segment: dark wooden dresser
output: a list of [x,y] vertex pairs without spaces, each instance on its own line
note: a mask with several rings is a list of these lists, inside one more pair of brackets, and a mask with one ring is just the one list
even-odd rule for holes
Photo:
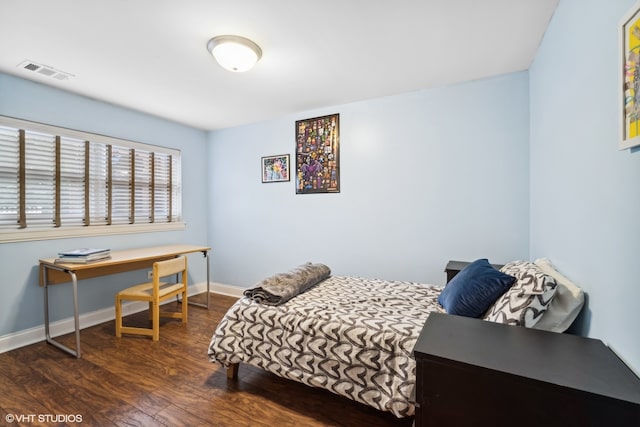
[[417,365],[416,378],[416,426],[581,426],[640,426],[640,379],[607,347],[599,340],[494,323],[477,319],[434,313],[429,316],[413,351]]

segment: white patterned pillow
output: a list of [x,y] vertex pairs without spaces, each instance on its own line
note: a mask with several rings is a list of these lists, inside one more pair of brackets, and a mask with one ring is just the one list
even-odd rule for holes
[[556,282],[551,276],[547,275],[535,264],[525,261],[514,261],[501,268],[502,272],[515,277],[516,281],[510,289],[498,299],[485,315],[484,319],[495,322],[528,327],[532,327],[539,321],[555,294],[557,286]]

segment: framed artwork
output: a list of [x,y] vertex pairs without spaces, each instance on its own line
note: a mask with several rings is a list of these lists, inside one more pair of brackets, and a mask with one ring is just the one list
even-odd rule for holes
[[261,158],[262,183],[290,181],[290,158],[289,154],[284,154],[282,155],[267,156]]
[[621,130],[620,134],[619,149],[625,149],[640,145],[640,2],[637,2],[621,21],[619,26],[620,64],[621,65],[619,74],[621,82],[619,89],[620,93],[620,124]]
[[295,126],[296,150],[296,168],[295,172],[296,194],[329,193],[340,193],[339,140],[339,113],[325,116],[296,121]]

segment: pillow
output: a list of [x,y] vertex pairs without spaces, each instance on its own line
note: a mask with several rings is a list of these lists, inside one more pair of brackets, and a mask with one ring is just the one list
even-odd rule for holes
[[552,299],[556,291],[557,285],[553,277],[547,275],[533,263],[525,261],[515,261],[502,266],[501,271],[516,278],[515,284],[495,302],[485,315],[484,319],[495,322],[528,327],[532,327],[539,321]]
[[542,316],[538,323],[535,324],[534,328],[557,332],[564,332],[569,328],[582,309],[585,299],[583,290],[557,270],[549,259],[543,258],[533,262],[546,274],[554,278],[557,284],[557,288],[556,293],[546,311]]
[[446,309],[447,313],[457,315],[469,317],[480,317],[496,299],[514,284],[515,278],[499,271],[491,266],[487,259],[478,259],[461,270],[447,285],[438,297],[438,302]]

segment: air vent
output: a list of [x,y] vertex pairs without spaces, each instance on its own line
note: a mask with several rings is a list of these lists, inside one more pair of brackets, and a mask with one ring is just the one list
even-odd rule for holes
[[48,68],[42,67],[36,71],[39,73],[48,76],[52,76],[57,73],[56,72],[55,70]]
[[26,60],[19,64],[18,67],[28,71],[37,73],[44,76],[53,78],[60,81],[65,81],[74,76],[72,74],[62,71],[56,69],[52,67]]

